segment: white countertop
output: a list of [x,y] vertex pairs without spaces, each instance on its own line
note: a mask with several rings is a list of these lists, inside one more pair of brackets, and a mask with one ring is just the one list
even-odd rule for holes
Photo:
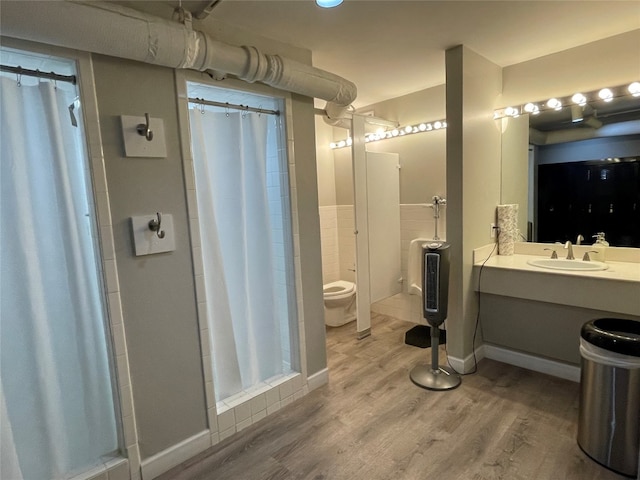
[[[485,293],[597,310],[605,312],[622,313],[640,317],[640,263],[633,262],[605,261],[609,268],[602,271],[571,271],[548,269],[528,265],[527,260],[538,258],[548,258],[550,255],[538,255],[516,254],[509,256],[494,255],[484,261],[491,250],[484,247],[476,250],[474,269],[475,290]],[[479,275],[483,263],[482,276]]]
[[[515,254],[509,256],[499,255],[495,255],[489,258],[484,265],[484,268],[491,268],[519,270],[550,275],[559,275],[573,277],[583,277],[597,279],[636,282],[640,283],[640,263],[608,261],[604,261],[609,268],[607,270],[595,271],[580,271],[558,270],[550,269],[529,265],[527,262],[532,259],[541,258],[549,258],[549,256]],[[483,262],[477,262],[474,266],[481,266]],[[575,262],[581,262],[582,260],[576,258]],[[638,294],[640,297],[640,284]]]

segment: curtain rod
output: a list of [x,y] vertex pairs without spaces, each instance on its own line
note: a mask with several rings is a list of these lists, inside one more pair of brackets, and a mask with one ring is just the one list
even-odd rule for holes
[[278,116],[281,113],[277,110],[273,110],[265,109],[260,108],[234,104],[211,101],[199,98],[195,98],[189,97],[188,100],[190,103],[194,103],[198,104],[239,110],[265,114],[274,115]]
[[4,65],[0,65],[0,71],[14,73],[18,75],[22,75],[48,79],[76,84],[77,80],[75,75],[66,75],[58,74],[54,72],[42,72],[38,70],[32,70],[23,68],[19,66],[16,67]]

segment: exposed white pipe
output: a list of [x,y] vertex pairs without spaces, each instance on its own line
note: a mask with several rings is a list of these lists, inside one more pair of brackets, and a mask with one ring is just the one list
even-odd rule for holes
[[630,120],[632,121],[622,122],[606,125],[599,128],[578,128],[545,132],[530,128],[530,143],[537,145],[549,145],[553,144],[614,136],[640,134],[640,120]]
[[[351,129],[352,127],[351,121],[353,117],[351,110],[340,118],[334,119],[329,118],[326,110],[316,108],[314,110],[316,115],[322,115],[326,122],[333,126],[342,128]],[[376,130],[376,128],[382,127],[387,128],[397,128],[400,124],[396,121],[392,121],[372,116],[368,115],[364,116],[365,122],[365,131],[369,130],[372,132]],[[366,128],[368,127],[374,127],[372,128]]]
[[1,30],[3,35],[16,38],[144,62],[168,67],[230,74],[249,82],[261,82],[279,89],[328,101],[325,110],[329,119],[339,119],[346,115],[357,94],[355,84],[335,74],[276,55],[265,54],[251,46],[234,46],[214,39],[205,33],[193,30],[188,26],[143,13],[136,10],[104,2],[78,2],[74,1],[22,2],[4,1],[2,5]]

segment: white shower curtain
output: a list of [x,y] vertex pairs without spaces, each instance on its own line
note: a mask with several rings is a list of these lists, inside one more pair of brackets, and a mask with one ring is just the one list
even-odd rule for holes
[[207,308],[210,329],[216,397],[219,401],[283,372],[283,357],[280,336],[280,320],[277,305],[274,255],[267,188],[267,147],[268,117],[252,113],[218,113],[196,109],[190,111],[193,156],[205,277]]
[[100,456],[114,452],[118,448],[112,387],[110,378],[101,288],[92,224],[93,211],[87,176],[88,168],[80,130],[71,126],[68,106],[75,100],[75,90],[46,81],[20,87],[15,79],[2,77],[0,81],[1,198],[0,213],[1,264],[0,339],[0,366],[2,429],[1,461],[3,479],[42,479],[60,478],[100,463]]

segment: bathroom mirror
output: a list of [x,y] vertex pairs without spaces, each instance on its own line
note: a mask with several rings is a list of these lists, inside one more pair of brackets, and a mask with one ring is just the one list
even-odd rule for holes
[[593,243],[591,235],[603,230],[613,246],[640,247],[640,225],[640,97],[629,96],[615,98],[610,102],[589,103],[579,108],[564,107],[560,110],[546,110],[537,115],[527,114],[499,119],[502,133],[502,161],[501,202],[519,204],[518,227],[524,240],[545,242],[570,240],[575,242],[578,235],[583,235],[585,243]]

